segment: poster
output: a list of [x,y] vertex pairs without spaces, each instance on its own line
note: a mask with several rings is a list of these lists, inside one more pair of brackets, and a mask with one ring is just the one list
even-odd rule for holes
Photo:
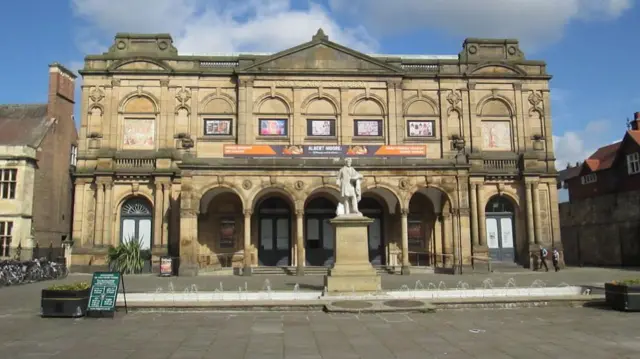
[[423,241],[423,227],[421,221],[408,221],[408,241],[411,246],[418,247],[422,247]]
[[408,125],[408,137],[434,137],[434,121],[415,121],[407,121]]
[[382,136],[382,121],[378,120],[355,120],[355,136]]
[[232,219],[222,219],[220,226],[220,248],[233,248],[235,243],[235,232],[236,234],[235,221]]
[[207,135],[217,136],[226,135],[231,135],[231,120],[227,119],[205,119],[204,134]]
[[482,121],[483,148],[485,150],[496,150],[511,151],[511,142],[510,121]]
[[259,132],[260,136],[287,136],[287,119],[261,119],[259,123],[260,125]]
[[308,125],[309,131],[308,135],[313,136],[335,136],[334,130],[334,120],[308,120]]
[[236,145],[228,144],[223,146],[223,152],[225,157],[312,157],[316,158],[320,157],[331,158],[354,157],[426,157],[426,145]]
[[155,119],[125,119],[123,131],[124,133],[123,142],[124,148],[139,149],[155,149]]

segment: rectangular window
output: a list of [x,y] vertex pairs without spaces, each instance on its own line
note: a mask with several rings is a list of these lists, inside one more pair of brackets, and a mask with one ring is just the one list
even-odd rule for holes
[[10,253],[10,247],[12,236],[13,222],[3,221],[5,222],[0,222],[0,257],[9,257]]
[[383,133],[382,124],[382,120],[354,120],[354,136],[363,137],[381,137]]
[[70,165],[74,167],[77,166],[77,160],[78,150],[77,146],[73,145],[71,146],[70,159]]
[[581,177],[581,182],[583,185],[587,184],[594,183],[597,181],[597,177],[596,173],[591,173]]
[[435,122],[426,120],[408,120],[407,123],[407,131],[408,137],[434,137],[435,135],[434,126]]
[[15,199],[17,183],[17,169],[2,169],[0,172],[0,199]]
[[331,119],[307,119],[307,136],[313,136],[332,137],[336,136],[335,125],[335,120]]
[[627,164],[628,174],[631,174],[629,175],[640,173],[640,154],[636,152],[636,153],[631,154],[627,155]]
[[204,119],[204,136],[230,136],[232,133],[232,119]]
[[259,119],[259,136],[288,136],[288,119]]

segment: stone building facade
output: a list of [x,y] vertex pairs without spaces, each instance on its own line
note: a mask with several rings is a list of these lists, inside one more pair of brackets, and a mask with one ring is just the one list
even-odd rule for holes
[[136,236],[157,255],[179,256],[181,273],[192,273],[218,267],[331,266],[335,239],[329,221],[334,215],[338,196],[335,175],[345,157],[352,157],[354,166],[365,176],[361,211],[375,220],[369,229],[370,258],[373,264],[408,269],[412,266],[458,268],[485,257],[530,266],[530,255],[539,243],[561,247],[557,206],[556,174],[552,147],[549,79],[544,62],[527,60],[515,40],[466,39],[458,56],[414,56],[366,55],[332,42],[321,30],[308,42],[276,54],[231,54],[224,56],[180,56],[168,34],[118,34],[108,53],[86,56],[83,77],[79,159],[75,178],[74,265],[103,265],[107,247]]
[[[73,116],[75,75],[63,66],[55,63],[49,66],[48,98],[46,103],[36,104],[0,105],[0,257],[30,259],[36,246],[42,249],[34,255],[56,257],[63,254],[61,249],[63,242],[71,240],[72,198],[74,188],[71,176],[71,169],[75,164],[77,149],[77,134]],[[52,255],[48,248],[54,249]]]

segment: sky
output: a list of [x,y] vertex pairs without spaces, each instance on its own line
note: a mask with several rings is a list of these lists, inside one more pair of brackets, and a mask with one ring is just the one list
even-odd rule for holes
[[458,55],[465,37],[503,37],[519,39],[526,58],[546,61],[552,78],[551,85],[553,130],[558,169],[564,169],[568,162],[582,161],[599,147],[619,140],[624,134],[627,119],[640,109],[640,72],[637,67],[640,56],[640,8],[634,0],[302,0],[23,0],[3,2],[0,6],[0,30],[5,34],[0,52],[0,103],[34,103],[46,101],[48,63],[59,62],[74,70],[81,69],[84,55],[106,52],[116,32],[170,32],[180,53],[205,53],[249,51],[275,52],[306,42],[321,26],[333,41],[366,53]]

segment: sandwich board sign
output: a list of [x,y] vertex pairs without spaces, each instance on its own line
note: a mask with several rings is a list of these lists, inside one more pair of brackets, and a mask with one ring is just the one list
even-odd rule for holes
[[118,272],[96,272],[93,274],[89,301],[87,311],[87,316],[92,317],[114,317],[115,315],[118,292],[121,282],[122,284],[122,291],[125,301],[125,311],[128,312],[126,301],[126,294],[122,274]]

